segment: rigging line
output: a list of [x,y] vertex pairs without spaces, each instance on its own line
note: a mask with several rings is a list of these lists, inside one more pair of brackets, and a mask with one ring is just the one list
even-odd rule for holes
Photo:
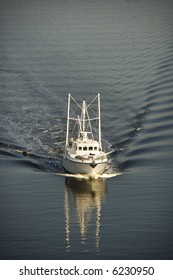
[[[76,106],[75,108],[71,108],[70,117],[70,118],[74,118],[76,117],[72,117],[75,116],[79,113],[76,112],[78,112],[78,108]],[[71,107],[72,107],[72,106],[71,105]]]
[[86,112],[88,119],[90,130],[92,137],[93,141],[94,139],[92,128],[91,123],[91,122],[88,112],[88,110],[86,110]]
[[76,100],[71,96],[72,99],[81,110],[82,108]]
[[77,123],[75,122],[74,126],[73,127],[72,134],[74,134]]
[[89,106],[88,104],[86,108],[88,108],[95,100],[98,96],[99,95],[96,95],[93,100],[89,103]]
[[99,112],[95,112],[91,107],[87,109],[91,110],[90,111],[95,117],[95,119],[98,119],[98,117],[96,117],[98,113]]

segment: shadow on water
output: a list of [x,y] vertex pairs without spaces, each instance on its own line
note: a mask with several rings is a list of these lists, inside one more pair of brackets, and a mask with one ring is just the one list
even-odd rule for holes
[[[91,237],[93,235],[95,246],[95,252],[99,255],[100,247],[100,235],[101,213],[101,208],[104,200],[106,196],[107,189],[105,180],[101,179],[93,180],[88,180],[72,178],[65,178],[65,217],[66,221],[65,225],[66,235],[66,248],[68,253],[70,253],[73,246],[74,232],[80,235],[80,241],[81,245],[87,245],[87,236]],[[78,229],[74,229],[72,225],[74,222],[74,220],[77,225]]]

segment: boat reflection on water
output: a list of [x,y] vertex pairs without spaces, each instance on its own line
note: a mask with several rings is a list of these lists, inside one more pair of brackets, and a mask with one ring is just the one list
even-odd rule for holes
[[[69,253],[73,242],[71,239],[74,235],[72,232],[72,223],[74,228],[74,223],[79,226],[80,240],[81,244],[85,244],[87,239],[92,237],[87,238],[87,233],[89,236],[94,229],[94,241],[96,248],[96,252],[99,253],[100,247],[100,229],[101,211],[101,207],[106,195],[106,185],[105,180],[101,179],[93,180],[81,180],[74,178],[66,178],[65,183],[65,207],[66,229],[66,244],[67,250]],[[91,226],[92,224],[92,228],[90,231]]]

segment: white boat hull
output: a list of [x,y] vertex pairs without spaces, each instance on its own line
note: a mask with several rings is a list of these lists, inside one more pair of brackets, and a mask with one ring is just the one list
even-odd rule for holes
[[101,174],[104,172],[106,165],[107,161],[95,162],[93,165],[92,162],[85,162],[83,161],[79,162],[75,160],[71,159],[69,159],[65,154],[63,160],[63,165],[66,171],[73,174],[88,174],[92,175],[97,174]]

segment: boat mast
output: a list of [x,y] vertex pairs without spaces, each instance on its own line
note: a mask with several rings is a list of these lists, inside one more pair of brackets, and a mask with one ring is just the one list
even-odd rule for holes
[[83,128],[83,132],[85,132],[86,126],[86,100],[84,97],[82,107],[82,114]]
[[99,141],[100,147],[102,150],[101,136],[101,121],[100,106],[100,95],[98,92],[98,112],[99,126]]
[[71,95],[69,92],[68,99],[68,103],[67,118],[67,124],[66,139],[66,148],[68,144],[69,132],[69,123],[70,109],[70,101]]

